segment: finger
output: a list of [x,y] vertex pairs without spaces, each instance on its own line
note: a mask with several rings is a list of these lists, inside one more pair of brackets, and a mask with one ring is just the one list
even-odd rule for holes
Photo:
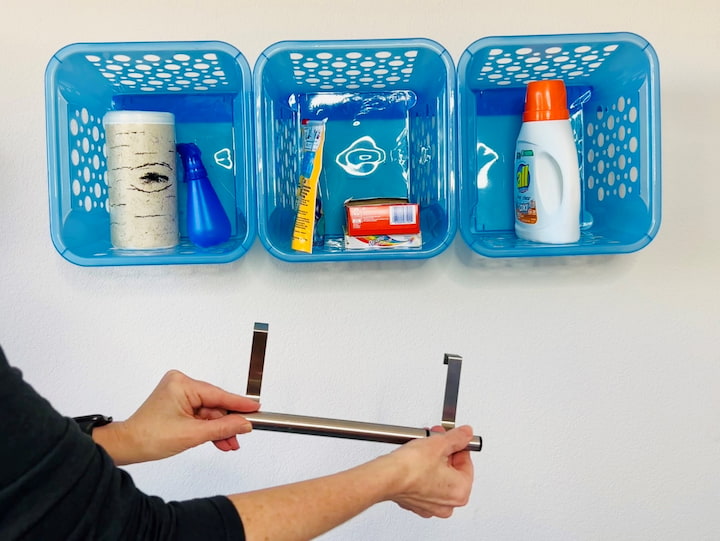
[[424,518],[438,517],[441,518],[448,518],[453,515],[454,507],[450,505],[434,504],[428,502],[412,500],[397,504],[402,508],[408,511],[410,511]]
[[196,429],[198,436],[204,441],[211,441],[216,442],[233,438],[238,434],[249,433],[252,429],[252,424],[239,414],[229,414],[220,418],[208,420],[197,420]]
[[458,427],[451,430],[444,435],[446,443],[446,451],[448,455],[464,450],[471,440],[473,436],[471,427],[464,425],[465,426]]
[[424,518],[430,518],[433,516],[430,512],[423,508],[419,506],[402,503],[398,503],[398,506],[405,510],[416,514]]
[[[240,433],[246,433],[252,430],[252,425],[241,415],[233,413],[228,414],[223,410],[205,408],[201,408],[196,414],[196,418],[201,420],[218,421],[227,416],[232,416],[231,420],[227,420],[225,422],[228,426],[227,430],[235,431],[232,432],[233,438],[229,438],[235,440],[234,435]],[[232,424],[228,423],[232,420]]]
[[469,451],[461,451],[451,455],[450,460],[453,468],[471,477],[473,476],[474,468],[472,460]]
[[441,506],[434,514],[435,516],[439,518],[449,518],[453,515],[454,509],[453,507],[447,506]]
[[236,437],[234,437],[221,440],[213,441],[214,446],[222,451],[234,451],[239,449],[239,444]]
[[208,408],[203,407],[198,409],[195,415],[196,418],[206,420],[211,420],[220,418],[227,415],[227,411],[218,409]]

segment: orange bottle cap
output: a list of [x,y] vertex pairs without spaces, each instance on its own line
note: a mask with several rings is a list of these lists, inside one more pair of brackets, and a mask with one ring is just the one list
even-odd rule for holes
[[569,111],[567,107],[567,97],[565,85],[563,80],[543,80],[528,82],[527,87],[525,105],[523,116],[523,122],[550,120],[564,120],[569,119]]

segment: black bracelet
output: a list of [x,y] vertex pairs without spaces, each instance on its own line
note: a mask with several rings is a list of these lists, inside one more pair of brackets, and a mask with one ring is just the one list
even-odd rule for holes
[[113,418],[99,414],[95,414],[93,415],[89,415],[72,418],[78,425],[83,432],[91,436],[94,428],[106,425],[112,422]]

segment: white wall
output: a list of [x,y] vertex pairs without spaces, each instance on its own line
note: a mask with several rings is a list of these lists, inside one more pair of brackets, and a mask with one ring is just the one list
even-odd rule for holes
[[[2,79],[0,155],[0,339],[11,361],[62,411],[70,415],[104,411],[121,419],[131,414],[165,371],[174,367],[240,392],[244,389],[253,321],[271,323],[263,399],[266,410],[423,426],[438,421],[445,375],[441,355],[450,351],[464,356],[458,421],[469,422],[485,439],[485,450],[476,456],[476,481],[471,503],[448,521],[418,519],[387,503],[327,535],[326,539],[655,540],[720,539],[720,356],[717,345],[720,298],[717,174],[720,73],[718,66],[720,8],[715,0],[675,2],[609,0],[602,3],[443,1],[286,2],[126,0],[122,2],[6,0],[0,20],[0,74]],[[423,263],[386,262],[292,265],[275,260],[258,243],[238,262],[220,266],[81,268],[62,260],[51,244],[48,225],[43,86],[44,66],[55,51],[70,42],[217,39],[235,44],[252,63],[266,46],[283,39],[429,37],[442,43],[457,61],[465,46],[485,35],[615,31],[637,32],[653,43],[662,64],[663,222],[657,238],[641,252],[626,256],[539,260],[489,260],[470,252],[459,236],[444,254]],[[172,499],[250,489],[315,476],[348,467],[390,449],[385,445],[259,432],[243,437],[241,452],[222,455],[209,445],[161,463],[129,468],[141,489]],[[538,318],[524,320],[529,305]]]

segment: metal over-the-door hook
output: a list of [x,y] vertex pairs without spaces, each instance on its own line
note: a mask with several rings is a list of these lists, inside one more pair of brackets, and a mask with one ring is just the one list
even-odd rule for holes
[[[282,432],[290,432],[310,435],[334,437],[399,444],[405,443],[411,440],[431,436],[431,431],[426,428],[415,428],[382,424],[306,416],[260,411],[251,413],[243,413],[244,417],[252,423],[254,429]],[[261,388],[268,331],[270,327],[265,323],[255,323],[254,330],[246,395],[259,401]],[[462,358],[458,355],[446,354],[443,361],[448,367],[442,416],[442,426],[446,429],[454,428],[455,423]],[[482,440],[480,436],[474,435],[466,450],[480,451],[482,447]]]
[[264,363],[269,326],[265,323],[255,323],[254,328],[247,386],[246,395],[259,402],[262,383]]
[[460,378],[462,359],[459,355],[445,354],[444,358],[444,362],[448,367],[442,415],[442,426],[447,430],[451,429],[455,427],[455,422],[459,389]]

